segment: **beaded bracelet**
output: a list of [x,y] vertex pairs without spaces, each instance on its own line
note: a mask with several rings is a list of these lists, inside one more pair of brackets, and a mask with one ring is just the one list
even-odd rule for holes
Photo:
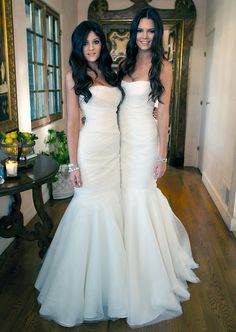
[[79,164],[68,164],[68,172],[70,173],[76,171],[80,169],[78,165]]
[[163,163],[167,163],[167,158],[162,158],[158,157],[157,161]]

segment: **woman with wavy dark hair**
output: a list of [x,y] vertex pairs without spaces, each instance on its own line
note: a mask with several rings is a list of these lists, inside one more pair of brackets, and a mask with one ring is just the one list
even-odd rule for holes
[[[174,214],[162,192],[156,188],[156,180],[163,176],[166,169],[170,96],[172,81],[172,66],[165,58],[162,44],[163,26],[159,14],[154,8],[149,7],[140,11],[135,17],[131,25],[130,34],[130,39],[127,45],[127,57],[120,67],[119,75],[125,92],[125,97],[119,112],[119,122],[121,134],[121,173],[122,195],[125,231],[125,243],[127,258],[128,274],[128,324],[133,327],[139,327],[175,317],[182,313],[180,302],[189,299],[187,280],[194,283],[199,281],[192,270],[198,266],[193,260],[188,235],[183,225]],[[157,113],[157,123],[153,117],[153,108]]]
[[[117,123],[117,109],[123,95],[116,75],[111,68],[112,60],[107,49],[104,33],[96,22],[84,21],[76,27],[72,35],[72,49],[69,61],[72,70],[66,74],[67,114],[67,131],[70,160],[69,169],[70,178],[75,188],[74,195],[59,225],[36,282],[36,288],[40,291],[38,300],[41,305],[40,314],[44,317],[55,321],[64,326],[74,326],[85,322],[127,317],[126,284],[126,257],[124,247],[120,187],[120,135]],[[85,125],[80,127],[81,113],[85,113],[86,119]]]

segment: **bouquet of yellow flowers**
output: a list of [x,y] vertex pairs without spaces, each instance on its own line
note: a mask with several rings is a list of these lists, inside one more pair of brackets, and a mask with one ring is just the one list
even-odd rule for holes
[[24,158],[29,155],[33,154],[34,150],[35,140],[39,138],[34,134],[33,133],[16,131],[11,131],[13,132],[5,133],[0,133],[0,149],[6,154],[10,157],[16,158],[18,160],[23,157]]

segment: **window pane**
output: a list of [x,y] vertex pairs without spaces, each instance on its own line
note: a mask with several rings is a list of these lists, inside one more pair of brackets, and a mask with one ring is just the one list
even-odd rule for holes
[[31,119],[34,120],[36,119],[36,102],[35,93],[31,92],[30,95],[30,99],[31,115]]
[[55,42],[59,42],[59,29],[58,20],[54,18],[54,38]]
[[59,81],[60,76],[60,72],[59,68],[56,68],[55,83],[55,89],[58,90],[60,89],[60,79]]
[[25,6],[25,10],[27,22],[27,28],[32,30],[33,28],[32,13],[32,4],[30,2],[26,1]]
[[36,36],[36,61],[42,63],[43,61],[43,38],[38,36]]
[[31,32],[27,31],[27,40],[28,56],[28,61],[32,62],[33,60],[34,62],[34,49],[33,38],[33,34]]
[[35,30],[37,33],[42,34],[42,24],[41,13],[41,9],[37,7],[35,7]]
[[52,17],[48,15],[47,14],[46,21],[46,25],[47,37],[48,39],[52,39],[53,38],[52,29]]
[[58,66],[59,66],[59,46],[56,44],[54,48],[55,52],[54,56],[55,58],[55,64],[53,65]]
[[45,107],[44,92],[39,92],[38,95],[38,114],[39,118],[43,118],[45,115]]
[[53,67],[48,67],[48,86],[49,90],[50,90],[54,89],[53,78]]
[[44,67],[43,65],[39,65],[37,66],[38,72],[38,90],[44,90]]
[[53,43],[51,41],[47,41],[47,49],[48,59],[48,63],[49,65],[53,65]]
[[54,92],[49,92],[49,114],[53,114],[55,113],[54,98]]
[[35,74],[34,65],[31,63],[28,64],[29,77],[29,81],[30,91],[35,90]]
[[56,99],[56,113],[59,113],[60,111],[60,93],[58,90],[56,93],[56,97],[55,95]]

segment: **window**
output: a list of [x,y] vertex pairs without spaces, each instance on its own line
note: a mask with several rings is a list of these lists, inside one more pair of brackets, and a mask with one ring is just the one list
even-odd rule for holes
[[60,51],[60,24],[59,15],[40,1],[36,0],[25,0],[25,9],[27,20],[27,33],[28,63],[29,80],[30,102],[32,126],[34,128],[56,120],[62,117],[61,75],[60,62],[61,58]]

